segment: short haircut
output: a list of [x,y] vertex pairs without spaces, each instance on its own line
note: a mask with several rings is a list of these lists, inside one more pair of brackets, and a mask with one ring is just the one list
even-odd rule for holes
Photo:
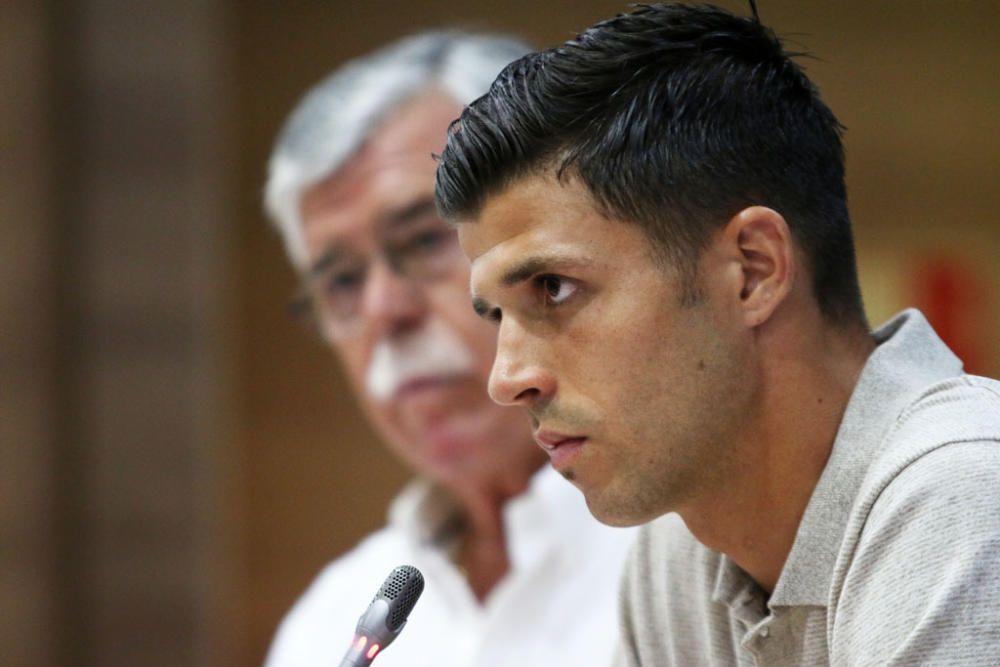
[[502,67],[531,50],[524,42],[505,35],[476,34],[457,31],[431,31],[410,36],[345,64],[308,91],[291,114],[279,134],[269,162],[264,206],[283,237],[288,255],[297,267],[302,268],[306,261],[299,209],[301,197],[304,191],[326,179],[344,164],[393,111],[421,93],[437,89],[463,105],[483,94]]
[[686,304],[698,301],[697,259],[712,233],[745,207],[756,204],[772,207],[785,217],[797,244],[804,250],[813,279],[813,292],[824,315],[835,322],[866,323],[860,294],[844,179],[843,128],[806,75],[773,32],[754,18],[741,18],[719,8],[670,3],[645,6],[597,24],[561,46],[523,57],[506,67],[486,94],[469,105],[453,125],[438,167],[436,195],[441,214],[452,220],[473,220],[487,200],[523,177],[551,170],[558,178],[578,177],[590,192],[600,213],[642,226],[658,255],[681,275]]

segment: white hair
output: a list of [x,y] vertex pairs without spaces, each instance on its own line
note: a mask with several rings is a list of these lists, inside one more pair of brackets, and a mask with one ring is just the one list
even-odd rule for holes
[[485,92],[504,65],[528,52],[530,48],[519,40],[505,36],[468,34],[459,32],[428,32],[406,38],[346,64],[308,91],[290,115],[278,137],[269,162],[265,196],[265,208],[284,239],[286,250],[293,264],[301,270],[307,261],[299,211],[299,200],[303,192],[331,175],[356,151],[367,137],[387,115],[416,94],[436,87],[464,106]]

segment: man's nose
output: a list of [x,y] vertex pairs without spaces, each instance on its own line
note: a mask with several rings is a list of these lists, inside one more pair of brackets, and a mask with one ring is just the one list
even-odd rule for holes
[[384,260],[372,263],[364,288],[361,315],[367,329],[374,332],[376,337],[391,336],[406,332],[418,326],[424,319],[427,309],[427,299],[424,290],[412,280],[397,273]]
[[537,411],[552,398],[555,392],[555,378],[537,359],[537,343],[521,328],[511,320],[506,319],[501,322],[498,334],[496,355],[488,383],[488,392],[493,401],[501,405],[517,405]]

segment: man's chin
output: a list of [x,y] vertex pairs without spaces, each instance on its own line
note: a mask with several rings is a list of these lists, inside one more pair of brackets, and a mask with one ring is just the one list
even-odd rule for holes
[[646,523],[656,518],[656,516],[639,511],[630,497],[620,498],[606,492],[601,493],[592,490],[583,494],[590,513],[600,522],[611,527],[631,527]]
[[421,440],[425,443],[424,450],[431,461],[435,466],[456,467],[461,467],[471,458],[481,458],[485,455],[480,449],[484,439],[483,435],[454,420],[445,420],[440,422],[425,425],[421,434]]
[[482,410],[482,404],[470,403],[467,392],[446,386],[418,392],[398,404],[396,414],[401,424],[412,436],[412,440],[423,443],[427,449],[448,453],[465,451],[495,438],[488,421],[489,410]]
[[490,442],[480,429],[464,420],[446,417],[432,420],[411,419],[386,423],[381,430],[401,458],[423,475],[437,478],[441,475],[460,474],[454,471],[467,470],[477,464],[481,466],[490,453],[483,448]]

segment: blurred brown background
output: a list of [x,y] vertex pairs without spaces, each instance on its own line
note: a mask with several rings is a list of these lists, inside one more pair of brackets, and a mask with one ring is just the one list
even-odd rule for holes
[[[0,5],[0,222],[0,663],[13,666],[259,665],[277,621],[321,566],[381,523],[385,505],[405,478],[360,419],[327,351],[285,318],[283,307],[295,284],[277,237],[265,224],[259,206],[264,166],[276,130],[302,92],[343,60],[417,29],[446,25],[513,31],[547,47],[626,5],[605,0],[368,2],[237,0],[4,0]],[[806,66],[847,127],[848,173],[865,294],[873,324],[907,304],[920,303],[974,372],[1000,375],[1000,187],[995,173],[1000,153],[1000,5],[992,0],[761,0],[762,20],[821,56]],[[745,2],[719,3],[743,13]]]

